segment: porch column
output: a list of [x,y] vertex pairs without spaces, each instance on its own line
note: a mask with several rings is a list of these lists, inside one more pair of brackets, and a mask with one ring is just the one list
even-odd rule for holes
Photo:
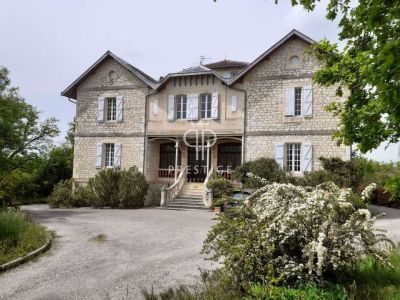
[[177,138],[175,145],[175,168],[174,173],[175,181],[177,180],[178,172],[177,174],[178,168],[177,170],[178,166],[178,158],[179,150],[178,152],[179,148],[179,142]]
[[207,169],[206,167],[207,172],[207,176],[208,176],[210,165],[210,141],[208,138],[207,143]]
[[245,163],[244,162],[244,134],[242,137],[241,153],[241,164]]

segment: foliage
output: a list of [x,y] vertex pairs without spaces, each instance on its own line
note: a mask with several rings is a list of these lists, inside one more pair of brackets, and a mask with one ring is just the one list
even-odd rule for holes
[[108,169],[98,172],[96,176],[90,179],[86,186],[80,186],[71,179],[62,181],[57,184],[48,199],[50,207],[54,208],[63,207],[67,208],[71,207],[92,206],[98,208],[106,207],[117,208],[136,208],[143,207],[145,199],[148,189],[148,185],[143,174],[138,171],[137,167],[132,167],[127,170],[120,170]]
[[5,210],[0,210],[0,264],[2,264],[25,255],[34,250],[44,245],[48,237],[48,234],[42,226],[31,223],[30,221],[24,213]]
[[398,172],[387,180],[384,187],[389,192],[391,200],[394,201],[399,200],[400,198],[400,172]]
[[[323,63],[324,67],[316,72],[313,79],[317,84],[337,87],[337,95],[341,96],[346,89],[351,89],[351,93],[346,92],[347,100],[343,103],[334,103],[327,108],[340,118],[340,130],[335,133],[337,141],[348,145],[357,144],[359,150],[364,153],[377,147],[384,141],[397,142],[400,136],[400,104],[398,100],[400,93],[400,75],[398,71],[400,66],[400,41],[398,37],[400,29],[400,1],[373,0],[360,0],[356,3],[348,0],[329,0],[326,17],[330,20],[339,19],[339,40],[344,41],[345,45],[342,50],[334,43],[324,40],[314,44],[312,50]],[[301,5],[308,10],[313,10],[317,0],[292,0],[292,5]]]
[[[288,184],[273,183],[265,186],[256,192],[249,200],[249,208],[243,207],[227,214],[222,214],[218,217],[219,221],[210,231],[202,249],[212,260],[222,260],[224,266],[234,278],[237,285],[246,290],[251,283],[264,282],[269,276],[279,277],[287,284],[310,282],[317,282],[330,279],[338,272],[356,267],[361,258],[366,255],[371,255],[387,264],[385,252],[375,247],[376,243],[386,237],[374,233],[373,228],[374,219],[366,209],[355,209],[349,200],[351,193],[350,189],[340,189],[332,183],[327,183],[314,188],[310,187],[305,188]],[[366,198],[370,197],[374,186],[370,186],[364,191],[362,196]]]
[[253,161],[247,162],[239,166],[234,170],[233,177],[237,180],[243,183],[250,188],[259,188],[260,186],[259,182],[248,177],[247,174],[250,173],[265,179],[271,182],[281,182],[285,180],[285,171],[281,170],[279,166],[274,159],[262,157]]
[[230,196],[233,192],[233,186],[232,182],[225,178],[221,176],[216,176],[208,181],[207,187],[212,190],[213,198],[215,200],[221,199],[225,196]]

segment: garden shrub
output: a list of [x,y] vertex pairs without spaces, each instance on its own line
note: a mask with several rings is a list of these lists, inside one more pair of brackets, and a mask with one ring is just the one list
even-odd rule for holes
[[51,208],[67,208],[74,207],[75,205],[75,201],[74,196],[72,192],[73,180],[71,179],[66,179],[68,180],[61,181],[55,185],[52,193],[48,198],[48,203]]
[[[265,186],[253,194],[248,201],[248,207],[239,208],[228,214],[218,215],[219,222],[210,230],[202,251],[209,255],[209,259],[220,260],[239,286],[246,290],[251,283],[264,282],[270,275],[282,279],[285,284],[294,284],[308,282],[318,282],[331,279],[339,272],[356,267],[366,254],[377,258],[384,264],[388,264],[386,252],[375,245],[386,238],[374,233],[373,227],[374,219],[367,209],[356,209],[350,201],[352,193],[350,189],[341,189],[332,183],[325,183],[314,188],[274,183]],[[371,196],[374,186],[370,185],[363,192],[361,197],[365,200]]]
[[279,166],[274,159],[270,158],[260,158],[253,161],[247,162],[239,166],[234,170],[233,174],[233,178],[245,184],[246,187],[251,188],[257,188],[261,187],[258,181],[248,177],[247,174],[250,173],[265,179],[270,182],[280,182],[284,181],[286,177],[285,173]]
[[384,186],[387,191],[389,192],[391,201],[398,201],[400,198],[400,173],[396,173],[387,180]]
[[233,192],[234,188],[232,182],[225,178],[221,176],[216,176],[208,181],[207,187],[212,190],[213,197],[213,201],[219,201],[224,197],[230,197]]
[[119,190],[118,194],[119,202],[118,206],[121,208],[136,208],[143,207],[146,195],[148,191],[149,186],[147,182],[144,175],[140,172],[136,166],[126,171],[121,171],[119,186]]
[[95,175],[95,177],[91,178],[88,183],[86,188],[87,188],[91,196],[90,203],[91,201],[92,206],[97,208],[104,207],[109,207],[114,208],[119,207],[119,184],[121,176],[121,171],[111,169],[102,170]]

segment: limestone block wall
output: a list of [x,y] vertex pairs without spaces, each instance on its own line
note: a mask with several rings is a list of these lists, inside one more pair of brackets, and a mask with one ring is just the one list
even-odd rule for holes
[[[262,157],[275,158],[275,145],[281,143],[301,143],[299,144],[308,143],[312,143],[312,170],[317,170],[322,168],[321,164],[318,158],[322,156],[325,157],[339,157],[345,160],[350,159],[350,147],[344,146],[337,146],[335,141],[333,141],[330,135],[273,135],[269,136],[247,136],[245,140],[245,158],[247,162]],[[301,149],[301,161],[303,161],[303,152]]]

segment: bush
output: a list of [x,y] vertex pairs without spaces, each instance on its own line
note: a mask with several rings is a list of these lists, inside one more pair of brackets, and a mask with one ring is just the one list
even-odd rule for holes
[[224,197],[230,197],[233,192],[234,188],[232,182],[221,176],[217,176],[217,177],[210,179],[207,185],[208,188],[212,190],[213,198],[214,201],[218,201]]
[[2,264],[25,255],[34,250],[44,245],[48,237],[48,234],[42,226],[31,223],[28,217],[24,213],[5,210],[0,210],[0,264]]
[[[249,208],[244,207],[218,216],[219,221],[210,231],[203,247],[203,252],[209,255],[211,259],[223,261],[224,266],[233,277],[237,285],[246,290],[251,283],[264,282],[270,276],[281,278],[285,284],[295,284],[305,282],[316,282],[332,279],[337,272],[354,268],[359,264],[362,257],[369,254],[378,258],[384,263],[388,264],[385,252],[375,247],[376,243],[384,238],[374,233],[373,228],[374,220],[367,209],[355,209],[349,200],[352,192],[348,189],[340,189],[332,183],[326,183],[315,188],[309,187],[305,188],[288,184],[279,184],[275,183],[266,186],[255,193],[249,200]],[[373,187],[367,187],[362,196],[367,199],[371,194]]]
[[[94,178],[91,178],[86,186],[80,186],[71,179],[62,181],[56,185],[52,193],[48,199],[49,205],[53,208],[62,207],[66,208],[73,207],[92,206],[98,208],[104,207],[119,208],[136,208],[143,207],[145,199],[148,189],[148,185],[143,174],[140,173],[136,167],[132,167],[131,169],[119,171],[110,169],[100,171]],[[73,185],[75,186],[73,190]]]
[[396,173],[396,174],[389,178],[385,184],[384,186],[387,191],[389,192],[391,201],[398,201],[400,198],[400,173]]
[[247,174],[250,173],[265,179],[270,182],[280,182],[284,181],[286,177],[285,172],[281,170],[279,166],[274,159],[268,158],[260,158],[253,161],[247,162],[239,166],[235,169],[233,173],[233,177],[237,180],[245,184],[246,187],[251,188],[259,188],[261,183],[248,177]]

